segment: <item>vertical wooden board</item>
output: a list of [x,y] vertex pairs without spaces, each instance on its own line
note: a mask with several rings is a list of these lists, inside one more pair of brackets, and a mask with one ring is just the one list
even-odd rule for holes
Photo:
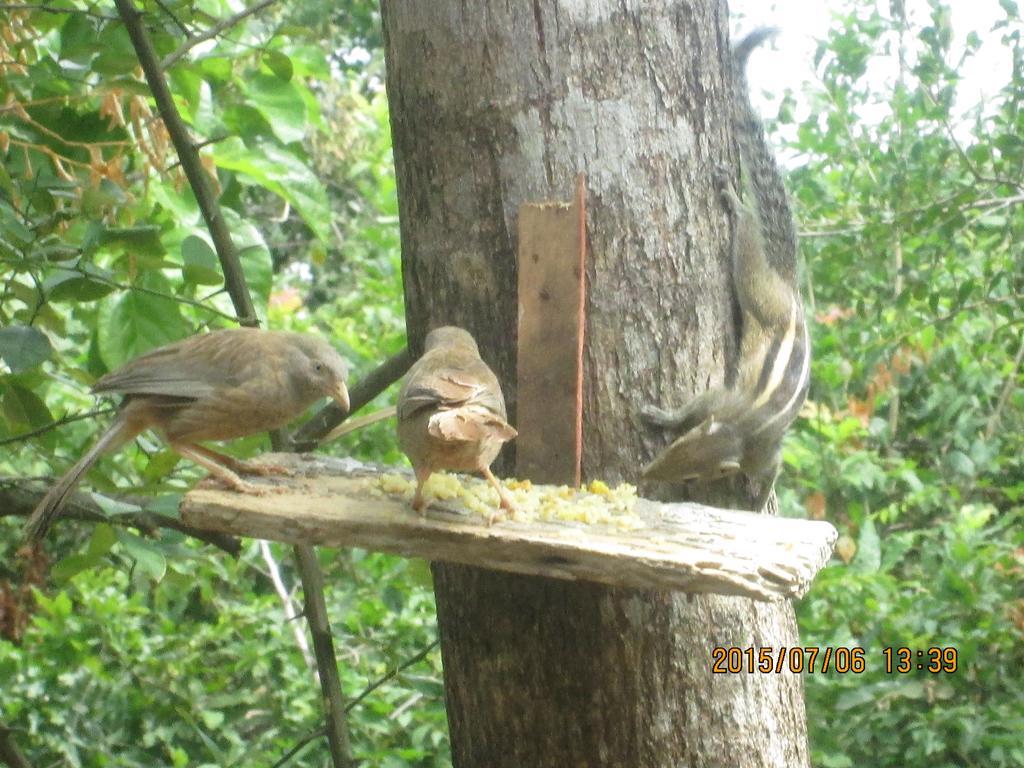
[[584,176],[579,174],[574,201],[521,204],[518,212],[518,350],[516,476],[544,483],[580,483],[582,444],[582,363],[585,301],[584,264],[586,243],[585,224]]

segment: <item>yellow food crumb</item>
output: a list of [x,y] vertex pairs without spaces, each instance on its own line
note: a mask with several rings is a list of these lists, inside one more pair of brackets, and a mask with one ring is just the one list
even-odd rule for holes
[[[632,530],[645,526],[644,522],[633,513],[637,498],[635,486],[625,483],[612,488],[602,481],[595,480],[578,490],[567,486],[535,486],[528,480],[513,480],[502,481],[516,507],[513,519],[524,522],[535,521],[563,521],[612,526],[622,530]],[[469,510],[486,518],[490,517],[498,507],[499,499],[495,490],[482,479],[443,473],[434,473],[425,485],[424,493],[428,501],[457,501]],[[377,479],[377,487],[387,494],[411,501],[415,490],[415,481],[396,474],[384,474]]]

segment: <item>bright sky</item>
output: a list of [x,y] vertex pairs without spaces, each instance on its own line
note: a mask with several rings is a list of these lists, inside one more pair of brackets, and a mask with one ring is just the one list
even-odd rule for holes
[[[732,32],[741,34],[760,25],[779,27],[783,34],[754,55],[748,75],[755,105],[766,115],[775,115],[783,89],[792,88],[799,102],[802,82],[814,79],[813,59],[816,39],[823,39],[830,24],[832,11],[847,4],[826,0],[728,0],[733,19]],[[1008,69],[1011,65],[1009,52],[999,41],[1000,33],[990,31],[996,20],[1004,17],[997,0],[949,0],[956,56],[961,52],[964,39],[970,31],[976,31],[983,42],[982,49],[963,67],[960,108],[966,109],[984,97],[986,88],[998,87],[1008,81]],[[907,14],[915,27],[928,22],[929,5],[923,0],[906,0]],[[897,69],[893,58],[877,62],[870,75],[880,78],[893,77]],[[879,0],[878,6],[883,14],[889,14],[889,1]],[[766,90],[773,99],[765,99],[762,95]],[[870,9],[871,3],[866,0],[864,5]]]

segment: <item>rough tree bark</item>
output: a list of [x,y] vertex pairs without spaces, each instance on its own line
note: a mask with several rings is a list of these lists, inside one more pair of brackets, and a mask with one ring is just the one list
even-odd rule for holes
[[[636,413],[643,402],[675,403],[723,378],[736,346],[727,252],[728,226],[711,181],[717,164],[737,162],[730,126],[727,17],[723,0],[621,2],[554,0],[508,3],[503,0],[384,1],[382,5],[401,220],[406,304],[411,348],[418,350],[428,327],[442,322],[463,325],[477,337],[485,359],[499,374],[515,422],[516,214],[520,202],[570,198],[577,171],[587,172],[589,262],[586,357],[584,477],[636,482],[640,468],[666,440],[642,428]],[[434,574],[455,765],[476,768],[503,766],[800,766],[808,764],[801,680],[791,675],[711,675],[712,646],[792,646],[798,642],[792,606],[754,604],[750,600],[629,591],[436,564]]]

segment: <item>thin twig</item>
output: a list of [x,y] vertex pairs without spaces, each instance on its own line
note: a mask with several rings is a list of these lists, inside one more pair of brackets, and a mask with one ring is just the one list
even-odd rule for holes
[[[197,150],[201,149],[206,147],[229,139],[235,136],[231,134],[226,134],[224,135],[210,138],[197,142],[193,142]],[[170,172],[175,170],[180,166],[180,162],[175,162],[166,167],[165,172]]]
[[1024,339],[1022,339],[1018,347],[1012,370],[1006,378],[997,403],[990,416],[985,431],[986,439],[991,439],[995,434],[998,428],[1002,413],[1006,406],[1012,393],[1016,387],[1018,378],[1024,358]]
[[195,46],[218,35],[226,29],[233,26],[247,17],[259,12],[278,0],[262,0],[253,6],[223,19],[201,33],[188,38],[173,52],[163,59],[160,65],[161,69],[166,70],[172,66]]
[[98,19],[112,21],[118,17],[98,13],[87,9],[63,7],[58,7],[42,4],[29,4],[13,3],[11,4],[0,4],[0,11],[16,11],[20,10],[31,11],[35,11],[53,14],[75,14],[89,16]]
[[268,568],[270,579],[284,607],[286,621],[291,625],[298,646],[308,668],[312,671],[316,669],[315,661],[310,651],[308,641],[302,627],[293,620],[302,615],[296,607],[289,591],[283,581],[279,568],[267,541],[260,539],[259,544],[260,551]]
[[346,711],[352,709],[362,701],[371,693],[385,683],[394,678],[410,667],[422,660],[435,648],[439,645],[439,640],[435,639],[416,654],[375,681],[365,689],[348,704]]
[[876,341],[868,343],[868,349],[878,349],[901,343],[910,336],[920,332],[926,328],[941,325],[966,312],[971,312],[976,309],[989,307],[994,305],[1010,303],[1019,305],[1024,299],[1024,294],[1012,294],[1004,297],[988,297],[979,300],[958,305],[944,314],[935,316],[909,329],[891,337],[879,337]]
[[[435,640],[401,664],[390,670],[381,677],[370,684],[357,696],[346,704],[345,711],[349,712],[365,699],[368,695],[385,683],[394,678],[410,667],[422,660],[434,649],[438,646],[439,641]],[[271,768],[280,768],[312,741],[322,737],[326,734],[326,729],[322,726],[311,731],[304,736],[275,763]]]
[[322,737],[326,734],[326,727],[320,726],[307,734],[296,742],[277,762],[273,764],[272,768],[280,768],[286,764],[296,755],[311,742]]
[[[88,272],[77,265],[73,267],[64,267],[68,271],[80,274],[92,281],[104,284],[122,291],[133,291],[161,298],[181,304],[192,306],[233,322],[237,320],[235,316],[222,311],[199,300],[181,296],[173,295],[139,285],[122,283],[99,273]],[[77,254],[74,250],[69,256]],[[217,295],[218,291],[211,295]]]
[[162,10],[182,32],[187,37],[193,33],[162,0],[155,0],[157,6]]
[[421,691],[415,691],[409,698],[393,711],[389,714],[388,719],[393,720],[397,720],[403,714],[414,706],[425,697]]
[[118,409],[114,407],[107,407],[72,415],[68,415],[28,432],[19,434],[0,440],[0,446],[2,446],[30,439],[70,423],[82,420],[104,415],[115,412]]

